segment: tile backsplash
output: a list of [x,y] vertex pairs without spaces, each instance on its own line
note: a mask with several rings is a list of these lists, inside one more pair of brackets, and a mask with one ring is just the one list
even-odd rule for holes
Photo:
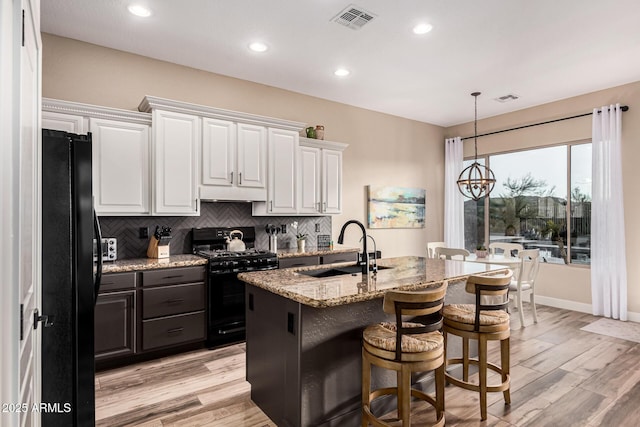
[[[268,249],[268,236],[264,229],[267,224],[281,225],[286,223],[287,233],[283,235],[278,235],[278,248],[296,247],[295,232],[291,226],[294,221],[298,221],[298,232],[308,234],[308,245],[315,246],[318,234],[331,234],[331,216],[313,217],[255,217],[251,215],[252,208],[251,203],[243,202],[202,202],[201,207],[201,215],[197,217],[140,217],[118,217],[100,216],[100,221],[103,237],[114,237],[118,239],[118,259],[146,257],[148,238],[139,238],[139,228],[148,226],[150,235],[155,229],[156,225],[172,227],[172,238],[170,246],[171,254],[191,253],[191,229],[198,227],[219,227],[252,226],[256,227],[256,238],[255,247],[259,249]],[[315,232],[317,223],[321,231]]]

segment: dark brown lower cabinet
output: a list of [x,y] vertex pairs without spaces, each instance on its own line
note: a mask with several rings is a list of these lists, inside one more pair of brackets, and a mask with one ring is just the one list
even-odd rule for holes
[[136,349],[136,290],[99,294],[95,309],[95,354],[96,360],[119,357],[134,354]]
[[205,266],[193,266],[152,270],[105,274],[95,309],[95,356],[98,369],[131,363],[193,348],[204,343],[206,336],[206,307],[207,295]]

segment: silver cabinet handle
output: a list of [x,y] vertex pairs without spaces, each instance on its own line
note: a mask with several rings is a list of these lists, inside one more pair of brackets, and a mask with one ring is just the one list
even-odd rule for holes
[[270,212],[274,211],[273,210],[273,201],[270,201]]
[[321,202],[318,202],[317,205],[317,211],[320,212],[321,212]]
[[239,172],[239,185],[242,185],[242,172]]
[[233,170],[230,174],[230,183],[233,184]]
[[323,202],[323,207],[322,212],[326,212],[327,206],[327,202]]

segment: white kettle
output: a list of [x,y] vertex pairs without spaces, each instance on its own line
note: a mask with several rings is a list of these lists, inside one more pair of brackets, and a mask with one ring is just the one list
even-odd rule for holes
[[[240,252],[246,250],[246,244],[242,241],[243,237],[243,233],[239,230],[232,230],[226,238],[227,248],[228,251],[236,251]],[[241,236],[238,239],[237,235]]]

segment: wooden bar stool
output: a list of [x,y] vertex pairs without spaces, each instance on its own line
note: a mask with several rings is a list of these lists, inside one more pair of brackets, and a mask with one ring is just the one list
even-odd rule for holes
[[[465,389],[479,392],[480,398],[481,420],[487,420],[487,392],[503,391],[505,403],[510,405],[510,334],[509,315],[506,310],[508,306],[508,291],[513,273],[509,270],[503,274],[488,276],[470,276],[466,283],[466,291],[475,294],[475,304],[456,304],[446,305],[443,309],[444,324],[443,331],[445,346],[449,334],[461,336],[463,345],[463,354],[461,358],[447,358],[446,367],[462,364],[462,379],[454,377],[448,372],[444,373],[448,382]],[[487,362],[487,341],[500,341],[501,355],[501,366]],[[487,385],[487,379],[488,368],[501,375],[501,383],[497,385]],[[469,364],[478,366],[479,380],[477,384],[469,381]],[[478,358],[469,358],[469,340],[476,340],[478,344]]]
[[[371,412],[371,404],[374,399],[386,395],[397,395],[398,405],[397,412],[403,426],[411,426],[411,397],[419,398],[431,404],[436,410],[436,421],[434,426],[444,426],[444,383],[445,379],[444,360],[444,340],[441,332],[442,322],[441,312],[447,287],[446,283],[438,287],[419,292],[387,291],[384,297],[383,307],[384,313],[395,314],[396,322],[384,322],[367,327],[363,333],[362,368],[362,425],[389,426],[387,422],[380,419]],[[396,371],[397,379],[396,387],[390,387],[371,390],[371,365]],[[411,372],[422,372],[435,370],[435,398],[411,386]],[[403,316],[425,316],[418,319],[421,323],[403,321]]]

